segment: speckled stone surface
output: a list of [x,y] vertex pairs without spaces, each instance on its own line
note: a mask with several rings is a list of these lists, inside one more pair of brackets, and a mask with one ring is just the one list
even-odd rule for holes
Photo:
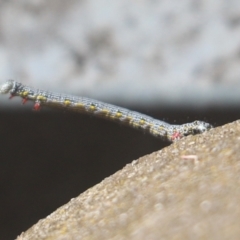
[[237,239],[240,235],[240,209],[239,205],[240,193],[240,121],[238,121],[213,129],[206,133],[199,135],[187,137],[165,148],[134,161],[116,173],[72,200],[58,209],[46,218],[41,220],[19,236],[17,240],[40,239],[150,239]]

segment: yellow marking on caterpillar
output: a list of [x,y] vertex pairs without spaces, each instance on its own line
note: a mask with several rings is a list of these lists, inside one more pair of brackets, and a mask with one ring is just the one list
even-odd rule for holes
[[142,125],[146,124],[146,121],[143,117],[139,122],[140,125]]
[[140,124],[136,121],[133,120],[131,123],[132,126],[136,128],[140,127]]
[[67,106],[71,105],[71,101],[67,99],[65,99],[64,102],[65,105]]
[[166,129],[162,126],[159,126],[160,127],[157,129],[162,130],[164,131]]
[[106,116],[110,115],[111,112],[107,109],[102,109],[100,110],[102,114]]
[[121,118],[123,114],[121,113],[123,112],[117,111],[115,115],[116,118]]
[[155,132],[155,130],[151,128],[150,131],[151,133],[155,135],[157,132],[156,130]]
[[42,95],[38,95],[37,97],[36,95],[36,99],[42,101],[46,101],[48,99],[46,97]]
[[154,135],[156,136],[160,134],[159,133],[157,130],[151,129],[150,132]]
[[85,105],[83,103],[79,102],[77,103],[75,103],[75,107],[84,108],[85,108]]
[[91,111],[96,111],[97,109],[95,105],[93,104],[91,104],[89,108]]
[[116,119],[115,115],[112,115],[111,111],[109,115],[106,116],[109,117],[111,119]]
[[22,91],[21,93],[20,91],[20,96],[25,97],[27,97],[29,95],[29,91]]

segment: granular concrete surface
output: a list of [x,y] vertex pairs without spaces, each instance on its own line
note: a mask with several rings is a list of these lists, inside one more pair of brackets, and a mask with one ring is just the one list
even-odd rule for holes
[[239,205],[240,193],[240,120],[213,129],[208,132],[198,135],[186,137],[161,150],[135,160],[114,174],[70,201],[45,218],[41,220],[17,238],[18,240],[41,239],[134,239],[238,239],[240,235],[240,209]]

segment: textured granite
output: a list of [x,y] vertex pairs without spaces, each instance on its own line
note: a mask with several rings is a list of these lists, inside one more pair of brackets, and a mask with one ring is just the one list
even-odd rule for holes
[[237,239],[240,234],[240,209],[239,205],[240,193],[240,164],[239,160],[240,148],[240,120],[214,129],[206,133],[199,135],[187,137],[161,150],[140,158],[88,190],[58,209],[46,218],[41,220],[19,236],[17,240],[40,239],[150,239]]

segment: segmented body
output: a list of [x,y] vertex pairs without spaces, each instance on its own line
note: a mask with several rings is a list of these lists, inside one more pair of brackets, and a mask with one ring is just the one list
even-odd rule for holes
[[31,100],[35,102],[34,107],[35,110],[39,110],[41,105],[44,105],[52,107],[60,107],[65,108],[71,110],[82,112],[94,115],[112,120],[117,120],[138,129],[141,129],[151,134],[164,140],[170,141],[174,141],[183,137],[187,135],[201,133],[213,127],[208,123],[201,121],[197,121],[180,125],[172,125],[160,120],[158,120],[146,115],[120,107],[105,103],[95,100],[83,97],[79,97],[35,89],[12,80],[8,80],[7,82],[0,87],[0,93],[9,93],[12,95],[9,97],[18,96],[23,97],[23,102],[24,104],[27,100]]

